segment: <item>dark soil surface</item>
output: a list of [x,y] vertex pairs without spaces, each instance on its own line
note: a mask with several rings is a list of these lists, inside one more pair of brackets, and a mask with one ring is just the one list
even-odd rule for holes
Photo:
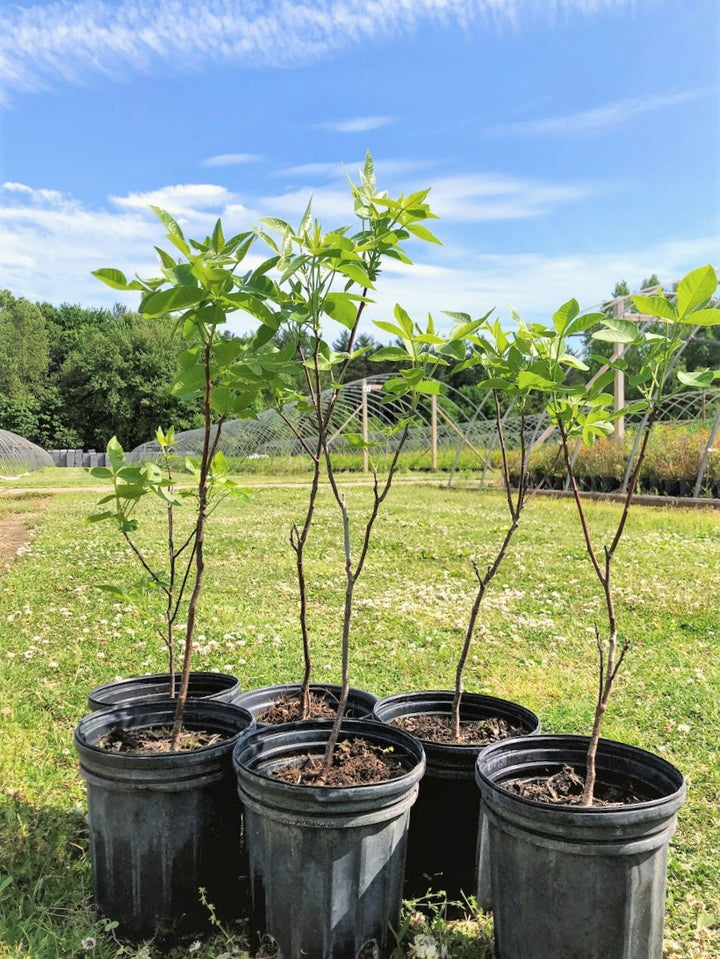
[[[172,728],[168,726],[143,729],[114,729],[95,744],[100,748],[112,751],[142,754],[169,753],[171,749]],[[197,730],[181,730],[178,752],[183,752],[217,744],[229,738],[229,734]]]
[[351,786],[385,782],[401,776],[407,771],[407,765],[394,755],[392,747],[382,748],[359,737],[338,742],[332,766],[326,778],[319,783],[318,776],[322,768],[324,756],[320,754],[310,754],[274,772],[274,778],[286,782],[299,785]]
[[[298,695],[288,694],[281,697],[256,718],[259,723],[276,724],[299,721],[301,717],[300,712],[300,699]],[[334,718],[338,703],[337,699],[330,693],[325,695],[314,693],[310,693],[310,711],[306,719],[325,719]]]
[[[585,780],[571,766],[564,766],[559,772],[545,779],[521,780],[510,780],[502,783],[503,788],[516,795],[541,802],[560,805],[580,805]],[[592,807],[611,807],[638,803],[646,800],[618,786],[597,782]]]
[[451,717],[447,715],[428,714],[396,717],[391,723],[419,739],[444,744],[465,745],[472,746],[476,745],[483,746],[518,735],[522,735],[524,731],[520,726],[514,725],[501,718],[492,717],[475,721],[460,721],[460,740],[456,739],[453,734]]

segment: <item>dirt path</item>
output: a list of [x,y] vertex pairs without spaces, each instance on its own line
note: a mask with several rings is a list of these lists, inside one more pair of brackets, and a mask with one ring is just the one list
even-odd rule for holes
[[50,497],[32,500],[32,508],[25,512],[10,514],[0,519],[0,572],[8,570],[19,551],[29,540],[31,533],[27,524],[40,516],[50,501]]

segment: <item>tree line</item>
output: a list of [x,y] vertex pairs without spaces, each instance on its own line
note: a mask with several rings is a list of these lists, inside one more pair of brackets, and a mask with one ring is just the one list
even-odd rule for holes
[[[11,430],[47,449],[62,448],[104,449],[109,438],[115,435],[128,450],[153,438],[158,426],[175,425],[176,432],[200,426],[199,410],[172,394],[171,383],[183,342],[172,317],[143,318],[118,303],[112,309],[63,304],[58,307],[46,302],[33,303],[4,289],[0,293],[0,428]],[[682,368],[691,370],[699,367],[720,368],[720,343],[707,331],[700,331],[684,350]],[[477,368],[444,377],[468,418],[484,396]],[[368,356],[383,344],[363,333],[354,346],[365,351],[352,360],[345,382],[394,371],[392,363],[372,363]],[[630,378],[640,358],[628,350],[628,399],[634,396]],[[613,297],[629,294],[627,282],[619,281],[612,292]],[[604,344],[592,344],[596,360],[588,359],[591,366],[600,362]],[[336,351],[346,348],[347,333],[341,334],[333,347]],[[297,391],[304,393],[304,376],[298,363]],[[590,353],[590,343],[578,345],[578,353]],[[655,276],[643,281],[641,289],[658,282]],[[265,397],[265,406],[272,405],[272,397]]]

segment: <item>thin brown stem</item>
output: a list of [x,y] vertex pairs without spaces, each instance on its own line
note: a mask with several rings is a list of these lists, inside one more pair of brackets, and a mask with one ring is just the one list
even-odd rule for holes
[[451,712],[451,721],[455,740],[460,741],[460,715],[464,674],[473,640],[478,616],[487,588],[499,570],[508,552],[510,545],[518,527],[525,502],[526,446],[524,441],[525,419],[521,411],[521,447],[520,478],[516,501],[514,501],[510,484],[507,450],[502,424],[501,412],[497,392],[493,391],[495,405],[496,425],[501,453],[504,483],[510,520],[508,528],[498,551],[485,573],[481,574],[477,563],[473,561],[473,568],[478,584],[456,670],[454,694]]
[[203,446],[198,487],[198,508],[194,546],[194,563],[195,577],[188,607],[188,614],[181,680],[173,723],[171,747],[173,751],[177,750],[187,698],[192,657],[195,627],[198,605],[204,579],[205,564],[204,559],[204,542],[207,513],[207,503],[209,480],[212,456],[219,442],[222,422],[218,423],[216,434],[211,446],[212,420],[211,400],[212,394],[211,365],[212,336],[204,343],[204,356],[205,387],[203,400],[204,430]]
[[612,563],[626,526],[629,512],[647,450],[649,435],[657,415],[657,408],[653,407],[646,421],[640,450],[633,469],[617,527],[611,542],[604,549],[604,562],[601,564],[593,544],[569,453],[567,434],[562,424],[559,425],[563,454],[589,558],[602,589],[607,616],[608,634],[604,643],[596,627],[596,639],[600,660],[599,682],[593,724],[586,757],[585,781],[581,803],[585,806],[592,806],[597,776],[596,762],[602,725],[617,675],[629,645],[626,640],[618,655],[618,639],[617,620],[612,587]]
[[309,629],[307,618],[307,587],[304,563],[305,547],[313,520],[319,487],[321,463],[320,447],[313,456],[314,468],[308,506],[302,528],[294,524],[290,534],[290,543],[295,553],[299,596],[299,616],[303,651],[304,671],[300,694],[300,719],[307,719],[310,711],[310,696],[309,689],[312,672],[312,666]]

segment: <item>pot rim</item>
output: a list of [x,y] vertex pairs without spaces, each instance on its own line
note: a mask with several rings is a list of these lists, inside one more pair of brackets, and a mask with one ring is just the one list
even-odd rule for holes
[[[368,719],[345,719],[341,726],[338,742],[354,737],[381,740],[384,744],[389,739],[400,740],[396,744],[403,748],[406,756],[413,764],[400,776],[378,782],[338,786],[288,783],[248,764],[262,758],[259,750],[242,762],[239,757],[241,752],[256,742],[290,735],[295,742],[290,742],[284,750],[281,746],[276,750],[282,763],[282,752],[287,753],[288,762],[297,754],[312,752],[314,747],[318,745],[317,753],[324,749],[333,727],[334,719],[324,720],[313,720],[272,725],[257,725],[247,730],[236,743],[233,750],[233,762],[238,776],[246,776],[258,782],[270,783],[279,790],[286,788],[300,795],[326,797],[339,793],[360,798],[373,795],[379,788],[392,786],[399,790],[405,790],[421,779],[425,771],[426,762],[424,749],[420,741],[405,732]],[[315,734],[315,741],[311,743],[309,748],[302,746],[302,739],[309,734]]]
[[[417,690],[392,694],[379,699],[373,711],[373,717],[377,717],[377,711],[385,705],[390,705],[403,699],[415,700],[418,705],[424,700],[433,698],[438,708],[430,709],[417,708],[396,715],[429,715],[434,714],[447,715],[450,711],[454,697],[454,690]],[[461,698],[461,721],[462,717],[463,704],[470,707],[485,706],[498,708],[497,717],[503,718],[502,714],[511,710],[519,712],[531,723],[536,723],[527,730],[528,734],[540,729],[540,718],[527,707],[513,701],[483,693],[464,691]],[[426,747],[447,749],[458,752],[462,750],[473,752],[486,749],[495,744],[448,743],[425,738],[411,734]],[[394,725],[384,718],[376,721],[390,725]],[[511,738],[522,738],[515,736]]]
[[[254,718],[248,710],[232,703],[208,699],[187,699],[182,725],[187,728],[204,729],[213,728],[213,716],[193,720],[193,715],[202,710],[214,713],[235,714],[236,718],[247,721],[244,726],[220,742],[177,752],[136,753],[132,752],[114,752],[95,745],[97,740],[115,727],[147,729],[172,723],[176,704],[175,699],[154,699],[156,700],[111,706],[97,710],[83,717],[75,728],[73,738],[77,752],[87,751],[89,755],[112,757],[112,762],[149,764],[172,760],[177,761],[179,757],[203,756],[222,747],[226,749],[255,724]],[[136,714],[153,718],[147,721],[132,722]],[[94,742],[90,739],[97,732]]]
[[[607,818],[620,813],[625,815],[630,811],[636,811],[640,815],[651,812],[662,806],[681,806],[686,796],[686,784],[683,774],[665,758],[638,746],[604,738],[599,739],[598,759],[614,757],[621,761],[644,761],[676,784],[676,788],[644,801],[607,806],[586,806],[549,803],[511,793],[502,786],[502,779],[518,778],[523,769],[533,769],[535,764],[521,760],[505,770],[498,770],[495,778],[483,769],[501,752],[511,753],[524,748],[532,752],[553,746],[559,751],[565,747],[574,748],[575,755],[581,754],[583,761],[590,740],[590,736],[573,734],[542,734],[537,736],[517,737],[500,741],[489,746],[476,760],[475,777],[485,800],[485,789],[489,790],[500,803],[513,805],[530,810],[541,810],[543,815],[550,817],[574,816]],[[567,759],[548,760],[541,765],[560,767],[573,764],[572,756]],[[622,769],[618,769],[618,778],[625,778]]]

